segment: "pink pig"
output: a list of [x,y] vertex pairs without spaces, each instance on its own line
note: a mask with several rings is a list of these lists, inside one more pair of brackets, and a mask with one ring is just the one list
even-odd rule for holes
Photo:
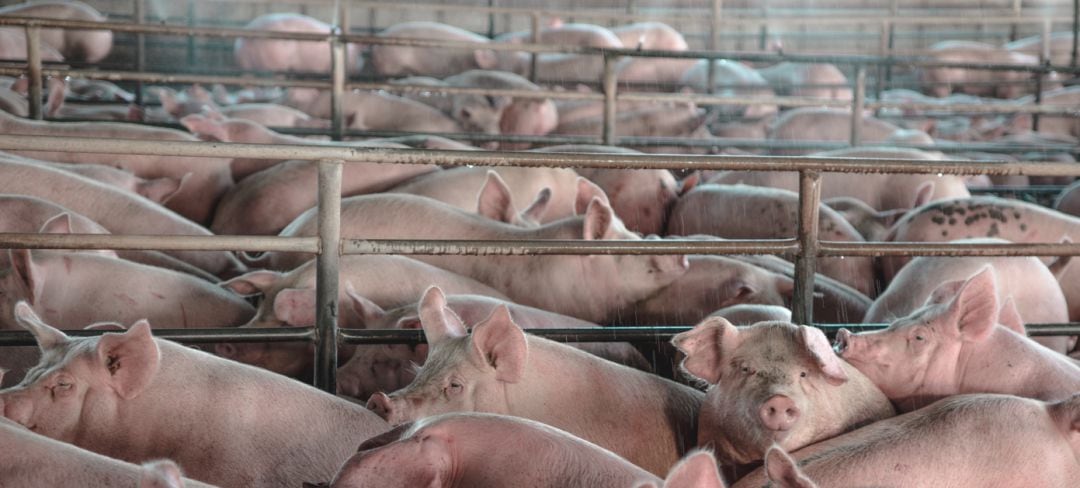
[[361,445],[359,452],[346,462],[331,484],[331,488],[375,488],[436,486],[448,488],[527,486],[537,488],[630,488],[642,480],[656,480],[655,476],[606,449],[554,427],[523,418],[479,413],[457,413],[424,418]]
[[684,371],[711,384],[699,417],[698,437],[700,445],[714,445],[721,461],[731,464],[746,464],[763,458],[768,447],[776,442],[786,449],[793,450],[840,434],[870,422],[893,416],[895,412],[885,396],[867,377],[835,355],[820,329],[783,322],[764,322],[739,329],[723,318],[710,317],[690,331],[676,335],[671,342],[687,355],[682,365]]
[[1054,352],[1007,327],[999,325],[999,302],[996,282],[992,270],[988,266],[965,281],[948,281],[936,288],[923,306],[896,320],[887,329],[855,335],[843,330],[836,337],[841,356],[866,375],[904,412],[916,409],[947,396],[965,393],[1005,393],[1045,400],[1059,400],[1080,391],[1080,366],[1066,356]]
[[[653,474],[664,474],[693,444],[697,410],[703,397],[700,392],[658,376],[606,361],[566,345],[527,335],[511,320],[509,308],[498,306],[487,319],[473,327],[471,335],[452,312],[435,301],[427,301],[420,306],[421,323],[430,346],[427,362],[410,385],[390,395],[376,393],[368,402],[369,407],[394,424],[442,413],[468,411],[491,412],[528,418],[559,428],[609,449]],[[555,370],[573,373],[552,375]]]
[[388,430],[389,426],[362,407],[281,376],[213,356],[169,341],[153,339],[148,322],[140,320],[123,333],[108,333],[98,337],[72,338],[42,322],[25,303],[16,307],[16,318],[35,335],[44,358],[18,386],[0,391],[0,407],[5,417],[37,433],[121,460],[138,463],[167,456],[182,464],[193,479],[226,486],[296,486],[305,481],[327,481],[361,441]]

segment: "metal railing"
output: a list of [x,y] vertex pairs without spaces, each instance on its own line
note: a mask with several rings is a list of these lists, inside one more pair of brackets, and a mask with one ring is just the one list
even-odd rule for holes
[[[223,236],[143,236],[0,234],[0,248],[119,249],[295,251],[317,253],[317,326],[311,329],[162,331],[160,335],[200,342],[314,340],[316,347],[316,386],[334,392],[339,338],[356,343],[417,340],[415,332],[338,330],[337,260],[343,254],[503,255],[570,254],[766,254],[795,256],[795,292],[792,307],[794,322],[813,323],[812,311],[815,262],[819,256],[877,256],[910,255],[957,256],[1080,255],[1080,243],[978,244],[921,243],[849,243],[820,241],[817,231],[821,173],[826,172],[1080,176],[1080,166],[1066,163],[1034,162],[978,163],[962,161],[915,161],[909,160],[759,156],[686,156],[618,154],[560,154],[497,152],[466,152],[296,145],[228,144],[180,141],[106,140],[91,138],[0,135],[0,150],[44,150],[224,158],[319,160],[318,238]],[[340,239],[341,165],[355,161],[401,164],[416,164],[590,168],[795,171],[800,173],[799,224],[797,238],[773,240],[698,241],[685,239],[628,241],[550,241],[392,240]],[[613,328],[597,331],[538,331],[568,340],[625,340],[624,331],[643,340],[656,340],[681,329]],[[1061,326],[1042,326],[1032,329],[1041,334],[1080,333],[1076,324]],[[0,333],[0,344],[25,344],[29,336],[25,333]]]

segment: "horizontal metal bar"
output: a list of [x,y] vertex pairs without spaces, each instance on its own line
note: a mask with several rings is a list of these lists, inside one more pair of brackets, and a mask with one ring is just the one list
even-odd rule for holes
[[587,100],[602,101],[605,97],[600,93],[591,92],[559,91],[542,89],[538,90],[481,88],[421,85],[389,83],[357,82],[346,83],[346,89],[380,90],[396,93],[432,93],[453,95],[458,94],[486,95],[522,98],[546,98],[572,100]]
[[[155,337],[193,344],[222,343],[314,342],[314,327],[289,327],[285,328],[218,328],[196,329],[153,329]],[[687,326],[659,326],[655,327],[608,327],[588,329],[569,328],[551,329],[525,329],[528,333],[559,342],[617,342],[648,343],[669,341],[673,335],[692,329]],[[422,331],[415,329],[385,329],[379,330],[357,329],[339,329],[338,336],[343,344],[413,344],[426,342]],[[1053,323],[1049,324],[1026,324],[1028,336],[1080,335],[1080,323]],[[0,347],[25,346],[35,346],[36,342],[33,335],[27,331],[0,331]],[[832,338],[841,327],[855,332],[883,329],[888,324],[813,324]],[[65,334],[72,337],[91,337],[113,332],[106,330],[64,330]]]
[[1017,194],[1040,195],[1056,195],[1061,193],[1067,187],[1063,185],[1038,185],[1024,186],[1002,185],[997,185],[990,187],[974,187],[968,189],[971,194]]
[[237,251],[260,252],[296,252],[319,253],[318,238],[312,237],[247,236],[206,235],[202,236],[184,235],[127,235],[105,234],[52,234],[0,233],[0,249],[13,248],[44,249],[93,249],[136,250],[147,249],[181,251]]
[[975,256],[984,257],[1007,256],[1071,256],[1080,255],[1080,243],[1021,243],[999,244],[953,243],[919,242],[915,243],[897,242],[850,242],[822,241],[819,255],[832,257],[895,256]]
[[1080,176],[1080,165],[1073,163],[1023,161],[982,162],[942,160],[934,161],[899,159],[836,158],[781,156],[749,156],[551,153],[495,151],[454,151],[345,147],[330,145],[276,145],[183,141],[160,141],[17,135],[0,135],[0,150],[45,151],[61,151],[91,153],[116,153],[221,158],[336,160],[404,164],[416,164],[585,168],[792,171],[812,170],[825,172],[878,173]]
[[[288,327],[286,328],[216,328],[194,329],[153,329],[153,335],[160,338],[174,340],[178,342],[195,344],[206,343],[251,343],[274,342],[313,342],[315,337],[314,327]],[[35,346],[36,342],[33,335],[28,332],[3,330],[0,334],[0,347],[9,346]],[[65,334],[72,337],[91,337],[114,331],[104,330],[64,330]]]
[[794,239],[772,240],[677,240],[673,239],[628,241],[536,240],[525,241],[519,240],[397,240],[381,239],[377,240],[343,239],[343,254],[457,255],[588,255],[592,254],[643,255],[688,254],[751,254],[792,255],[798,251],[798,243]]
[[[603,48],[587,46],[558,46],[535,44],[483,43],[441,40],[352,35],[341,35],[342,41],[363,44],[436,48],[482,49],[544,53],[708,59],[728,59],[744,61],[775,62],[785,61],[815,63],[828,63],[845,65],[904,64],[927,67],[950,67],[972,69],[1041,72],[1056,71],[1064,73],[1080,73],[1080,68],[1061,66],[977,63],[944,63],[925,57],[902,56],[818,55],[723,52],[700,50],[675,51],[653,50],[640,50],[629,48]],[[231,37],[300,40],[329,42],[333,35],[323,34],[228,28],[193,27],[172,25],[143,25],[127,23],[5,17],[0,17],[0,26],[19,26],[34,25],[43,27],[153,34],[210,37]],[[1009,19],[1005,24],[1014,24],[1016,19]],[[816,19],[815,25],[826,19]]]
[[[279,87],[284,86],[288,87],[329,89],[331,85],[330,80],[301,79],[279,75],[258,77],[250,75],[235,76],[153,72],[85,70],[46,67],[42,69],[43,76],[70,77],[85,79],[116,81],[126,81],[150,83],[174,83],[244,85]],[[0,67],[0,75],[17,77],[26,73],[25,68],[13,67]]]

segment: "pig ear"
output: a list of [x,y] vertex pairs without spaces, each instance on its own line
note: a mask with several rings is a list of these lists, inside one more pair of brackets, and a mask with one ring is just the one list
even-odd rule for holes
[[519,223],[523,223],[530,226],[535,225],[539,225],[543,216],[546,212],[550,203],[552,195],[552,190],[548,187],[544,187],[539,191],[531,204],[525,209],[521,211],[518,217]]
[[511,318],[509,308],[505,305],[498,305],[488,318],[473,328],[472,337],[473,351],[477,354],[476,359],[482,364],[489,365],[495,368],[497,380],[509,383],[515,383],[521,380],[524,375],[528,357],[528,346],[524,332]]
[[129,328],[127,332],[120,334],[112,333],[101,335],[97,347],[98,358],[110,376],[110,384],[120,397],[129,400],[134,398],[147,388],[159,369],[161,356],[158,344],[154,341],[149,324],[146,320],[139,320]]
[[798,335],[800,341],[815,363],[824,375],[829,383],[835,386],[839,386],[848,380],[848,376],[842,365],[842,361],[834,352],[824,333],[815,327],[800,325]]
[[488,170],[485,181],[477,196],[477,213],[493,220],[506,223],[510,223],[514,220],[515,212],[510,191],[504,180],[494,171]]
[[606,204],[610,205],[610,202],[605,192],[597,185],[591,181],[583,177],[579,177],[577,181],[577,193],[575,201],[575,214],[580,215],[585,213],[588,207],[594,199],[599,199]]
[[287,288],[278,292],[274,299],[273,308],[276,317],[289,326],[300,327],[307,327],[314,326],[316,321],[316,294],[314,289]]
[[274,271],[262,270],[247,273],[232,279],[219,283],[220,286],[236,293],[242,296],[251,296],[266,292],[271,287],[282,277],[282,273]]
[[933,290],[926,300],[925,305],[941,304],[946,303],[951,299],[956,296],[965,283],[965,280],[951,280],[943,283]]
[[613,228],[615,217],[613,210],[607,204],[598,198],[594,198],[585,211],[583,226],[583,239],[588,240],[602,240],[607,238],[612,235]]
[[11,268],[19,284],[24,288],[26,298],[32,305],[40,300],[42,296],[45,278],[42,270],[33,261],[32,252],[28,249],[11,249],[10,254]]
[[164,177],[147,180],[137,183],[136,188],[136,192],[140,195],[148,199],[157,203],[164,204],[178,193],[184,183],[193,173],[189,172],[179,179],[168,177]]
[[682,196],[701,183],[701,171],[695,171],[679,182],[679,188],[677,193]]
[[61,78],[53,77],[48,80],[48,92],[46,102],[46,114],[48,117],[55,118],[64,104],[66,89],[66,82]]
[[40,348],[45,351],[53,348],[68,341],[68,337],[61,331],[43,322],[26,301],[19,301],[14,308],[14,312],[15,318],[18,324],[33,334]]
[[163,109],[171,115],[176,116],[179,112],[179,108],[177,100],[176,92],[169,88],[164,87],[160,87],[156,90]]
[[498,60],[497,55],[493,50],[487,49],[479,49],[474,52],[474,59],[477,66],[481,69],[488,70],[493,69],[497,66]]
[[358,293],[350,282],[346,282],[345,292],[350,301],[351,308],[359,319],[363,328],[367,328],[374,324],[378,323],[386,314],[385,310],[377,304]]
[[995,278],[991,267],[987,266],[970,278],[963,285],[949,307],[949,312],[954,319],[963,340],[974,342],[982,340],[990,334],[997,323],[998,311],[997,288]]
[[910,206],[912,209],[920,207],[930,202],[933,196],[935,188],[935,183],[932,181],[926,181],[918,186]]
[[677,463],[670,471],[664,483],[664,488],[724,488],[724,483],[719,472],[715,458],[709,451],[699,450],[688,455]]
[[196,114],[193,114],[182,117],[179,122],[192,133],[207,137],[222,142],[230,142],[227,131],[221,123],[203,115]]
[[677,334],[672,339],[672,344],[687,356],[680,365],[686,372],[711,384],[717,384],[721,377],[720,372],[725,353],[731,353],[739,343],[739,330],[727,320],[721,317],[709,317],[688,331]]
[[[411,355],[411,360],[418,364],[422,364],[427,358],[430,346],[430,343],[424,343],[412,345],[393,345],[390,347],[401,347],[407,349]],[[411,315],[399,319],[394,327],[400,330],[419,330],[424,327],[419,317]],[[453,312],[448,310],[454,317],[458,317]]]
[[46,221],[42,226],[38,233],[45,234],[72,234],[71,221],[71,215],[67,212],[63,212]]
[[817,488],[817,485],[803,474],[794,460],[781,448],[775,444],[769,448],[764,459],[766,474],[769,480],[776,486],[786,488]]
[[418,309],[419,315],[428,345],[433,345],[446,339],[468,336],[465,324],[447,306],[445,295],[439,287],[433,286],[426,291],[419,304]]
[[998,313],[998,323],[1014,331],[1023,336],[1027,335],[1024,322],[1015,304],[1014,298],[1010,295],[1005,300]]

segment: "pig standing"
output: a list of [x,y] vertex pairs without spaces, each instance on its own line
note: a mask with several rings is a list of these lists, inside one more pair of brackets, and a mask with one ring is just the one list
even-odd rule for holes
[[[481,48],[471,49],[466,48],[446,49],[423,47],[410,47],[376,44],[371,47],[371,62],[374,72],[382,76],[393,77],[416,75],[441,78],[473,69],[497,70],[515,72],[513,68],[527,62],[523,54],[511,51],[499,51]],[[458,42],[489,43],[490,39],[450,25],[420,21],[397,24],[377,33],[379,37],[444,40]]]
[[[428,346],[422,344],[410,347],[402,345],[370,346],[359,346],[349,361],[338,369],[338,393],[360,398],[367,398],[378,391],[393,391],[407,386],[415,377],[414,364],[423,365],[427,357]],[[429,300],[438,300],[464,323],[478,323],[488,316],[499,306],[507,306],[512,319],[524,329],[567,328],[599,328],[596,324],[495,298],[478,295],[444,295],[438,287],[434,286],[427,291],[436,295]],[[345,309],[346,322],[344,326],[348,328],[379,329],[420,329],[421,323],[417,312],[419,304],[412,304],[387,311],[351,290],[347,290],[352,306]],[[640,352],[628,343],[569,343],[574,347],[612,361],[645,371],[652,371]]]
[[[685,72],[680,84],[689,87],[699,93],[713,93],[718,96],[745,98],[750,97],[771,97],[775,95],[767,80],[756,71],[738,62],[721,59],[712,61],[715,66],[715,76],[712,90],[707,86],[708,76],[708,60],[699,60]],[[761,104],[759,105],[726,105],[712,106],[713,110],[718,110],[723,115],[737,119],[760,122],[777,114],[777,105]]]
[[[287,72],[330,73],[332,65],[330,49],[325,41],[298,41],[294,40],[246,38],[236,38],[234,45],[234,57],[239,68],[245,71],[282,71]],[[309,16],[292,13],[273,13],[258,17],[247,24],[245,28],[285,32],[330,34],[332,26]],[[358,44],[347,43],[346,48],[346,68],[348,73],[358,73],[362,65]]]
[[841,356],[866,375],[903,411],[914,410],[944,397],[965,393],[1005,393],[1045,400],[1061,400],[1080,391],[1080,366],[1069,358],[1050,350],[1007,327],[999,325],[999,302],[996,282],[991,268],[987,267],[967,280],[945,282],[935,289],[923,306],[896,320],[887,329],[854,335],[842,329],[836,338]]
[[[1004,395],[956,395],[922,409],[878,422],[794,453],[807,477],[824,486],[1021,486],[1062,487],[1073,486],[1080,477],[1080,451],[1076,440],[1080,432],[1080,393],[1062,401],[1047,402]],[[765,486],[765,474],[760,469],[737,482],[733,488],[757,488]]]
[[[420,256],[420,260],[475,279],[504,293],[517,303],[533,306],[596,323],[605,323],[610,313],[647,296],[685,273],[688,266],[685,256],[492,256],[481,258],[462,256]],[[612,211],[601,191],[586,183],[579,188],[576,209],[580,215],[534,228],[524,228],[496,221],[451,207],[434,200],[405,194],[367,195],[344,199],[342,203],[342,238],[473,239],[512,240],[537,239],[635,240],[640,238],[626,229]],[[273,269],[288,269],[310,258],[296,253],[269,253],[256,262]],[[315,235],[315,212],[312,208],[292,222],[280,235],[287,236]]]
[[381,488],[423,486],[437,483],[439,487],[524,486],[540,488],[629,488],[644,480],[659,481],[652,474],[628,462],[612,452],[557,428],[523,418],[477,413],[458,413],[425,418],[407,425],[396,435],[385,435],[361,446],[360,451],[346,462],[331,484],[331,488]]
[[[746,185],[701,185],[682,196],[672,209],[669,219],[667,233],[671,235],[705,234],[734,239],[771,239],[792,238],[796,237],[799,199],[798,194],[784,190]],[[873,266],[871,258],[820,258],[819,268],[823,274],[848,284],[867,296],[875,296]],[[864,239],[844,218],[824,205],[820,205],[819,235],[822,240],[852,242],[860,242]]]
[[[403,256],[382,256],[350,255],[341,257],[339,265],[339,303],[349,303],[348,291],[351,285],[353,294],[363,296],[372,303],[385,308],[392,308],[414,303],[429,286],[438,285],[450,293],[475,294],[501,298],[506,296],[476,281]],[[315,261],[310,261],[290,272],[256,271],[222,282],[222,286],[242,296],[262,295],[262,299],[253,319],[241,327],[302,327],[315,325]],[[313,345],[304,343],[232,343],[216,345],[216,353],[224,357],[264,368],[284,375],[306,379],[313,375]],[[353,346],[342,345],[339,354],[343,361],[351,356]],[[339,316],[339,326],[355,325],[347,322],[345,313]]]
[[[1032,91],[1034,86],[1035,71],[997,71],[962,68],[936,67],[919,67],[917,74],[925,92],[935,97],[943,97],[955,90],[968,94],[1012,99]],[[1034,66],[1039,64],[1038,57],[1006,49],[982,42],[949,40],[940,42],[930,46],[928,54],[935,62],[948,63],[971,63],[1016,64]],[[1059,78],[1056,72],[1050,72],[1044,79],[1043,89],[1054,87],[1060,87]]]
[[[43,43],[59,52],[67,60],[98,63],[108,55],[112,47],[113,35],[111,30],[42,29],[40,33]],[[37,1],[11,5],[0,9],[0,16],[17,17],[41,17],[53,19],[95,22],[104,22],[107,18],[92,7],[83,2],[72,0],[63,1]]]
[[0,403],[4,416],[37,433],[117,459],[136,463],[168,456],[182,464],[193,479],[225,486],[269,486],[292,487],[306,481],[327,481],[361,441],[388,430],[388,426],[365,409],[284,377],[226,360],[167,341],[153,339],[147,321],[137,322],[122,334],[110,333],[98,337],[72,338],[42,322],[25,304],[15,307],[19,322],[35,335],[44,357],[30,376],[17,386],[0,391]]
[[784,62],[757,70],[760,75],[767,80],[777,94],[784,96],[806,97],[835,100],[845,100],[850,101],[852,97],[852,91],[844,74],[835,66],[831,64],[812,64]]
[[[852,116],[849,110],[826,108],[800,108],[783,112],[768,128],[768,139],[778,141],[805,141],[809,143],[834,142],[846,142],[850,140]],[[863,116],[861,120],[861,143],[884,142],[903,128],[876,118]],[[800,155],[813,151],[802,149],[783,149],[772,151],[776,154],[787,155]]]
[[[1073,41],[1073,34],[1070,32],[1055,32],[1050,35],[1049,44],[1049,59],[1052,65],[1057,66],[1070,66]],[[1019,52],[1031,56],[1042,58],[1042,51],[1043,39],[1041,35],[1037,35],[1020,39],[1004,44],[1003,48],[1010,51]]]
[[[462,323],[428,294],[420,308],[421,323],[430,346],[427,362],[410,385],[390,395],[376,393],[368,402],[368,406],[395,425],[444,412],[479,411],[529,418],[564,430],[612,451],[651,473],[664,474],[694,443],[696,414],[703,396],[700,392],[657,376],[603,360],[568,346],[525,334],[512,320],[507,307],[497,307],[490,317],[473,327],[470,335]],[[554,370],[568,373],[553,375]]]
[[[170,461],[159,461],[140,466],[106,457],[32,432],[0,416],[0,447],[6,452],[0,463],[0,482],[6,488],[34,488],[46,486],[62,486],[146,488],[198,488],[211,486],[193,480],[181,479],[176,465]],[[165,485],[146,484],[167,475],[171,484]]]
[[674,337],[671,342],[687,355],[682,367],[688,373],[711,384],[699,416],[698,439],[700,445],[714,445],[720,461],[731,464],[745,464],[762,459],[766,451],[774,442],[790,451],[836,436],[865,424],[896,415],[884,394],[866,377],[834,354],[825,336],[819,329],[782,322],[764,322],[740,329],[721,317],[713,317]]

